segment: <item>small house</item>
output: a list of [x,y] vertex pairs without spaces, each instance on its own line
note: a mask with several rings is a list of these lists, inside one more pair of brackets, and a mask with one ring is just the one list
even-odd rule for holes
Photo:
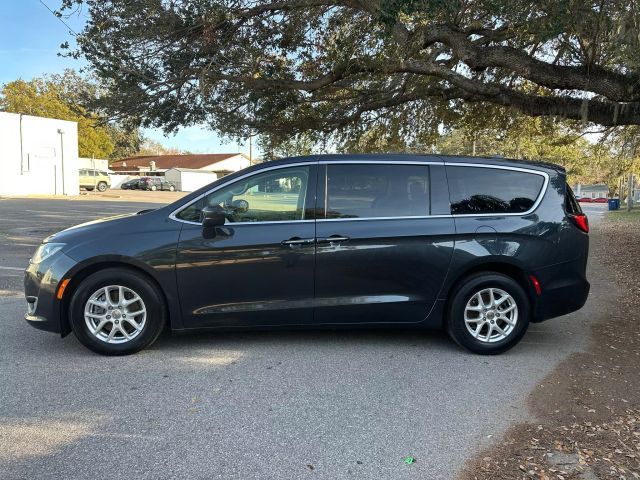
[[609,194],[609,189],[608,185],[604,184],[582,185],[578,184],[574,189],[576,196],[580,198],[588,198],[592,199],[601,198],[608,198]]

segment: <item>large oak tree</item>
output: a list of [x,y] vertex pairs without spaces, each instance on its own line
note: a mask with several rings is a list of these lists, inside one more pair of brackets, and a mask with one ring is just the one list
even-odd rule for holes
[[303,132],[359,132],[392,124],[405,135],[419,134],[421,129],[433,129],[470,106],[485,105],[511,108],[528,116],[561,118],[608,126],[640,124],[640,5],[632,0],[139,0],[64,0],[63,14],[86,3],[91,18],[77,38],[77,55],[85,58],[109,87],[102,103],[114,116],[139,119],[143,125],[174,129],[185,124],[206,123],[225,134],[244,137],[249,129],[268,135],[293,135]]

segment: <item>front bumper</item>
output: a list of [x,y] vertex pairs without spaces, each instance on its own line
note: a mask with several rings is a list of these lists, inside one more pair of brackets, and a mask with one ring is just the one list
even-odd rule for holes
[[60,251],[40,264],[30,264],[25,271],[24,284],[25,295],[27,302],[27,311],[23,318],[33,327],[42,330],[59,333],[65,336],[68,332],[68,327],[62,316],[61,301],[56,298],[58,286],[76,262]]

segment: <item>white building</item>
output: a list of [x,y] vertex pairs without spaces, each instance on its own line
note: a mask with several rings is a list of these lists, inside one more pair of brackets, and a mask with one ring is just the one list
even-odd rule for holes
[[165,179],[169,182],[175,184],[177,190],[188,192],[194,191],[216,180],[217,176],[215,173],[203,170],[182,168],[170,168],[165,173]]
[[579,184],[573,189],[577,197],[582,198],[586,197],[591,199],[604,198],[608,198],[609,193],[609,189],[608,185],[604,184],[583,185]]
[[60,195],[79,195],[78,162],[78,146],[77,123],[63,120],[0,112],[0,195],[22,195],[37,194]]
[[194,169],[216,173],[218,178],[230,173],[240,170],[249,166],[251,161],[243,154],[239,153],[224,153],[222,154],[173,154],[149,156],[140,156],[132,157],[113,162],[110,167],[111,170],[123,173],[142,175],[163,173],[172,168]]

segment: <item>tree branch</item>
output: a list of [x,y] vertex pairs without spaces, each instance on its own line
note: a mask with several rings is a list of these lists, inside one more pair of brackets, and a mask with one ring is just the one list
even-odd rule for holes
[[426,48],[439,41],[450,47],[456,56],[473,70],[480,70],[492,67],[503,68],[516,73],[530,81],[551,89],[560,89],[581,90],[601,95],[613,101],[640,101],[640,76],[623,75],[595,65],[586,66],[566,66],[548,63],[530,56],[525,52],[509,46],[481,46],[471,41],[466,34],[447,25],[440,24],[427,26],[422,34],[423,47]]

